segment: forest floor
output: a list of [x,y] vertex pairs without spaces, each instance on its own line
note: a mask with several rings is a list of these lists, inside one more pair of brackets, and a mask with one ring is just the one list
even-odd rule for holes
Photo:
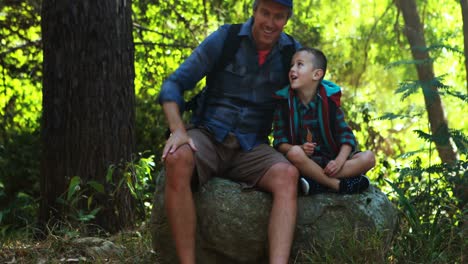
[[66,235],[62,236],[49,235],[46,239],[40,240],[23,239],[19,238],[12,241],[0,241],[0,264],[27,263],[35,263],[39,264],[46,263],[151,263],[155,264],[159,263],[157,255],[152,249],[150,235],[148,231],[135,230],[133,231],[122,232],[116,235],[107,237],[80,237],[74,236],[70,237]]

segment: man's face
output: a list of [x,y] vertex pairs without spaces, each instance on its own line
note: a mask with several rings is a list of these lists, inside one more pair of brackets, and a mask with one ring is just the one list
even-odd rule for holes
[[289,9],[287,7],[272,1],[260,1],[254,13],[254,23],[252,29],[252,33],[258,50],[267,50],[271,49],[278,40],[282,31],[288,20]]

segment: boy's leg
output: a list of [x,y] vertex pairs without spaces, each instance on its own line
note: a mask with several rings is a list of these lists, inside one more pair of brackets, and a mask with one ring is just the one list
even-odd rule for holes
[[375,154],[371,151],[366,151],[362,152],[359,152],[355,154],[349,159],[345,162],[342,168],[333,178],[344,178],[355,177],[364,174],[375,166]]
[[293,146],[286,154],[287,159],[291,161],[299,170],[301,174],[306,177],[310,178],[314,180],[318,183],[327,187],[335,191],[339,191],[339,185],[340,181],[336,178],[332,178],[326,175],[322,167],[308,157],[302,149],[298,146]]
[[368,188],[370,183],[368,178],[365,176],[359,175],[359,176],[340,179],[340,188],[339,193],[344,194],[351,194],[360,193],[364,191]]

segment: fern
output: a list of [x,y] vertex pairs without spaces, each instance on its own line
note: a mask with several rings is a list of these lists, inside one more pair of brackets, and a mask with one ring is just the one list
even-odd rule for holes
[[442,50],[444,49],[451,52],[461,54],[459,55],[464,55],[463,51],[457,48],[442,44],[436,44],[425,48],[424,51]]
[[466,96],[464,97],[460,94],[450,91],[450,86],[444,84],[443,82],[445,75],[438,76],[426,82],[423,82],[418,80],[408,81],[401,83],[395,93],[397,94],[401,93],[403,94],[401,99],[402,101],[411,95],[417,92],[420,87],[423,89],[425,95],[429,98],[436,98],[436,95],[440,94],[439,89],[443,90],[447,93],[454,93],[458,97],[466,100]]
[[399,87],[396,91],[397,95],[399,93],[403,93],[401,100],[403,101],[405,99],[411,95],[416,93],[417,92],[419,87],[421,86],[419,81],[409,81],[401,83],[400,83]]
[[439,89],[447,90],[451,87],[449,86],[444,84],[443,81],[447,74],[442,74],[444,75],[434,77],[429,83],[430,88],[431,87],[435,87]]
[[420,65],[424,64],[433,63],[434,60],[431,58],[427,59],[421,60],[402,60],[391,63],[390,63],[384,68],[387,69],[388,69],[403,65]]
[[468,95],[460,92],[458,91],[453,91],[449,90],[445,92],[447,93],[447,94],[452,96],[456,98],[461,100],[466,103],[467,101],[468,103]]
[[416,151],[411,151],[404,153],[397,157],[397,159],[404,159],[409,158],[416,155],[424,152],[428,150],[424,148],[423,149],[415,150]]
[[432,142],[434,141],[432,135],[424,132],[420,130],[415,130],[412,132],[415,132],[417,134],[418,138],[425,140],[427,142]]
[[468,139],[467,135],[462,132],[464,131],[452,129],[448,131],[449,132],[456,146],[461,154],[467,155],[468,151]]
[[382,116],[376,118],[376,120],[387,120],[404,119],[408,118],[411,116],[405,115],[392,113],[388,112],[389,113],[386,113]]

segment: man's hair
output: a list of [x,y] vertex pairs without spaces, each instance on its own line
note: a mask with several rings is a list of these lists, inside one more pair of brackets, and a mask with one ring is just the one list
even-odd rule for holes
[[[274,0],[254,0],[253,7],[253,11],[255,12],[258,7],[260,1],[265,1],[263,2],[272,1]],[[292,15],[292,7],[288,7],[288,20]]]
[[313,55],[314,58],[313,59],[312,63],[316,69],[317,68],[322,69],[324,73],[323,75],[324,77],[327,69],[327,59],[323,52],[320,50],[315,48],[305,47],[301,47],[301,48],[297,50],[297,52],[304,51],[309,53]]

